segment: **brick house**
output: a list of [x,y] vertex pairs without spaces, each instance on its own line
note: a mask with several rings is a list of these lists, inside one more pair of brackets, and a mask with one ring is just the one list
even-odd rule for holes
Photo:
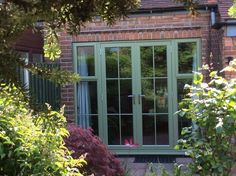
[[[118,21],[112,26],[108,26],[97,17],[92,23],[87,23],[78,36],[70,36],[62,32],[60,38],[60,44],[63,52],[60,60],[61,68],[77,72],[81,75],[81,83],[73,85],[69,85],[61,89],[61,102],[66,105],[66,114],[69,122],[73,122],[85,128],[92,127],[95,133],[101,137],[104,143],[108,144],[109,148],[119,154],[178,154],[173,148],[180,135],[181,128],[191,123],[185,119],[179,118],[175,113],[178,109],[178,103],[184,96],[183,87],[185,83],[191,83],[192,77],[192,72],[197,70],[203,64],[213,64],[215,69],[220,69],[236,56],[236,20],[231,19],[227,14],[227,10],[232,4],[232,0],[201,0],[198,7],[199,15],[192,18],[182,4],[177,4],[170,0],[142,0],[140,8],[130,14],[128,18]],[[124,145],[127,140],[139,144],[139,147],[131,149]]]

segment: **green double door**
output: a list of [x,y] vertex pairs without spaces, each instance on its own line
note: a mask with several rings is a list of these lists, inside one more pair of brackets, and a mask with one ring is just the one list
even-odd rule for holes
[[[184,92],[183,88],[186,83],[191,83],[193,72],[198,67],[199,49],[199,39],[190,39],[188,40],[175,40],[152,42],[139,41],[135,42],[94,43],[78,44],[74,44],[75,52],[74,56],[78,56],[82,53],[85,57],[78,57],[77,63],[80,67],[81,58],[85,58],[88,68],[88,76],[82,77],[82,82],[87,81],[89,85],[95,85],[90,87],[91,110],[96,109],[96,100],[97,102],[97,109],[95,113],[87,113],[87,117],[93,117],[90,121],[102,139],[104,143],[108,144],[109,148],[119,154],[173,154],[177,152],[173,149],[179,136],[181,128],[184,126],[190,125],[188,121],[179,118],[175,113],[178,109],[178,103],[184,96]],[[97,97],[94,92],[93,88],[97,89]],[[83,105],[83,98],[78,98],[82,101],[81,105]],[[78,115],[78,119],[83,118],[83,116]],[[78,111],[81,109],[78,102]],[[95,71],[90,74],[90,69]]]
[[[178,138],[178,120],[175,114],[177,110],[178,95],[178,81],[176,72],[178,63],[178,59],[176,59],[178,52],[174,52],[178,46],[170,42],[142,42],[140,43],[126,43],[102,44],[101,47],[103,66],[103,80],[105,100],[103,108],[104,115],[103,122],[105,125],[105,139],[110,148],[119,153],[167,153],[175,153],[173,148]],[[193,58],[185,64],[189,64],[191,68],[184,69],[192,69],[188,76],[179,85],[183,88],[184,83],[191,81],[193,62]]]

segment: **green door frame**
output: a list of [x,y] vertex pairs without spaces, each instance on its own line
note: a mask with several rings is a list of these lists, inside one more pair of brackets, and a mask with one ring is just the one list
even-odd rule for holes
[[[108,132],[107,115],[106,82],[106,74],[105,51],[105,47],[131,47],[132,69],[132,90],[134,95],[141,94],[141,75],[140,52],[140,47],[143,46],[163,46],[163,45],[167,46],[167,54],[168,96],[168,110],[169,132],[169,145],[150,145],[140,146],[136,148],[131,148],[124,145],[110,145],[109,149],[119,154],[181,154],[182,152],[177,151],[173,149],[174,145],[175,145],[178,138],[178,116],[174,113],[178,110],[177,93],[177,79],[192,78],[193,74],[178,74],[178,51],[177,47],[178,43],[189,42],[196,42],[197,46],[197,53],[195,63],[195,72],[200,65],[200,39],[177,39],[173,40],[143,41],[125,41],[107,42],[85,43],[73,43],[73,51],[74,71],[78,73],[77,66],[77,47],[84,46],[93,46],[95,50],[95,75],[88,77],[82,77],[81,80],[96,80],[97,82],[98,107],[98,116],[99,135],[105,144],[108,144]],[[142,104],[135,103],[137,104],[133,104],[133,127],[134,141],[142,145]],[[75,111],[77,115],[77,103],[75,100]],[[138,101],[136,96],[134,101]],[[77,95],[76,88],[75,90],[75,95]]]

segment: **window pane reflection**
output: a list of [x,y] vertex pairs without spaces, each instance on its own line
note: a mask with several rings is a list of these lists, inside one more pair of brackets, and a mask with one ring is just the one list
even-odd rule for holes
[[[187,84],[191,85],[192,83],[192,79],[190,78],[188,79],[181,79],[177,80],[178,96],[178,102],[181,102],[186,96],[188,92],[189,91],[184,89],[185,84]],[[184,127],[190,127],[192,124],[191,120],[187,119],[184,117],[179,116],[178,119],[178,133],[180,138],[181,136],[181,132]]]
[[115,114],[119,113],[119,93],[118,80],[107,80],[107,111],[110,115],[110,113],[115,113]]
[[146,46],[144,47],[140,47],[141,61],[141,76],[144,77],[152,77],[154,76],[153,63],[153,46]]
[[155,76],[158,77],[163,76],[167,76],[167,47],[165,46],[155,46],[154,49],[154,56],[155,72]]
[[120,145],[120,129],[119,116],[111,115],[109,116],[108,117],[108,144],[111,145]]
[[143,145],[169,145],[169,130],[168,115],[162,115],[156,114],[158,115],[143,115]]
[[157,115],[156,123],[156,127],[157,131],[156,130],[157,145],[168,145],[169,143],[169,134],[168,119],[168,115]]
[[132,80],[130,79],[128,80],[120,80],[120,99],[121,113],[132,113],[132,98],[130,98],[127,96],[132,94]]
[[118,55],[119,49],[116,47],[112,48],[107,48],[105,49],[106,65],[106,74],[107,78],[118,78]]
[[81,46],[77,48],[78,64],[78,73],[82,76],[95,76],[95,72],[94,55],[94,47],[92,46]]
[[154,113],[155,109],[154,111],[154,97],[155,99],[153,79],[142,79],[142,94],[145,95],[142,99],[142,112],[145,113]]
[[143,118],[143,144],[146,145],[155,145],[155,131],[154,120],[154,116],[150,115],[144,115]]
[[168,110],[168,92],[167,83],[167,79],[156,79],[155,81],[155,85],[156,101],[156,111],[159,112],[166,112],[167,114]]
[[196,65],[197,50],[197,46],[196,42],[188,42],[184,43],[178,43],[178,61],[179,69],[178,67],[179,73],[192,73],[193,69],[196,69],[194,65],[195,63]]
[[130,72],[132,72],[131,67],[131,48],[129,47],[121,47],[119,51],[119,66],[120,78],[131,78],[132,73]]
[[[91,127],[93,128],[93,126],[95,127],[92,121],[93,121],[92,116],[96,115],[96,116],[98,115],[97,100],[97,82],[95,81],[81,81],[81,82],[77,84],[77,91],[78,95],[77,100],[78,118],[78,122],[81,127],[86,128]],[[96,129],[94,129],[94,130],[98,130]]]

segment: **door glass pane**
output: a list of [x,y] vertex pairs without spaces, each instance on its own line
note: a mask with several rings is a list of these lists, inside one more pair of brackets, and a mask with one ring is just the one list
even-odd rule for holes
[[120,119],[118,115],[110,115],[106,118],[108,118],[108,144],[111,145],[120,145],[121,140],[120,137]]
[[120,101],[121,109],[121,113],[132,113],[132,99],[133,98],[127,97],[132,94],[132,80],[130,79],[128,80],[120,80]]
[[92,46],[79,46],[78,48],[77,46],[78,68],[78,73],[82,76],[95,76],[94,55],[94,47]]
[[[191,85],[192,83],[192,79],[190,78],[188,79],[178,79],[177,81],[178,95],[177,93],[178,98],[178,102],[181,102],[185,97],[188,92],[188,91],[184,89],[185,84],[187,84]],[[182,128],[186,127],[190,127],[192,124],[191,120],[188,119],[180,116],[178,118],[178,131],[179,129],[178,133],[180,137],[181,136],[181,132]]]
[[183,43],[178,43],[178,67],[179,73],[193,73],[191,72],[197,68],[195,68],[196,66],[197,48],[197,46],[196,42],[187,42]]
[[147,115],[143,115],[143,145],[169,145],[169,133],[168,118],[168,114],[164,115],[157,114],[155,115],[149,115],[145,114]]
[[157,144],[158,145],[168,145],[169,143],[169,134],[168,119],[168,115],[157,115],[156,120],[156,130],[157,128],[156,134],[157,140],[156,138]]
[[108,142],[109,145],[124,145],[125,139],[133,139],[133,109],[132,98],[129,97],[129,95],[132,95],[132,72],[131,51],[131,47],[105,47],[106,73],[106,78],[107,86],[106,84],[107,94],[107,102],[108,124],[109,127],[108,134],[109,137]]
[[131,66],[131,48],[129,47],[122,47],[121,49],[120,47],[119,54],[119,67],[120,77],[123,78],[130,78],[132,77],[131,74],[132,76],[131,72],[132,74]]
[[133,136],[133,118],[132,116],[122,115],[121,118],[121,144],[125,144],[125,140],[134,141]]
[[168,110],[168,92],[167,83],[167,79],[155,79],[155,86],[156,102],[156,112],[166,112],[167,114]]
[[77,98],[78,120],[80,126],[85,128],[90,127],[91,127],[91,115],[96,115],[98,114],[97,101],[97,92],[96,94],[97,86],[97,82],[95,81],[81,81],[81,82],[77,84],[77,88],[78,96]]
[[143,144],[146,145],[154,145],[155,143],[155,135],[154,116],[152,115],[143,115]]
[[154,65],[153,56],[154,52],[153,51],[153,46],[147,46],[143,47],[140,47],[141,61],[141,76],[144,77],[153,77],[154,75],[154,67],[153,63]]
[[118,80],[107,80],[107,113],[111,114],[112,113],[118,114],[119,112],[119,93]]
[[142,99],[142,112],[145,113],[154,113],[155,109],[154,111],[154,97],[155,99],[154,86],[153,79],[142,79],[141,83],[142,89],[142,94],[145,95]]
[[88,82],[89,90],[90,102],[91,112],[92,114],[96,114],[98,113],[98,109],[97,96],[97,82],[95,81],[90,81]]
[[96,115],[92,115],[90,121],[90,127],[91,127],[93,131],[93,135],[94,134],[98,136],[98,116]]
[[154,59],[155,71],[155,75],[156,77],[167,76],[167,46],[154,46]]
[[118,58],[119,48],[115,47],[111,48],[107,48],[105,49],[106,65],[106,77],[109,78],[118,78]]

